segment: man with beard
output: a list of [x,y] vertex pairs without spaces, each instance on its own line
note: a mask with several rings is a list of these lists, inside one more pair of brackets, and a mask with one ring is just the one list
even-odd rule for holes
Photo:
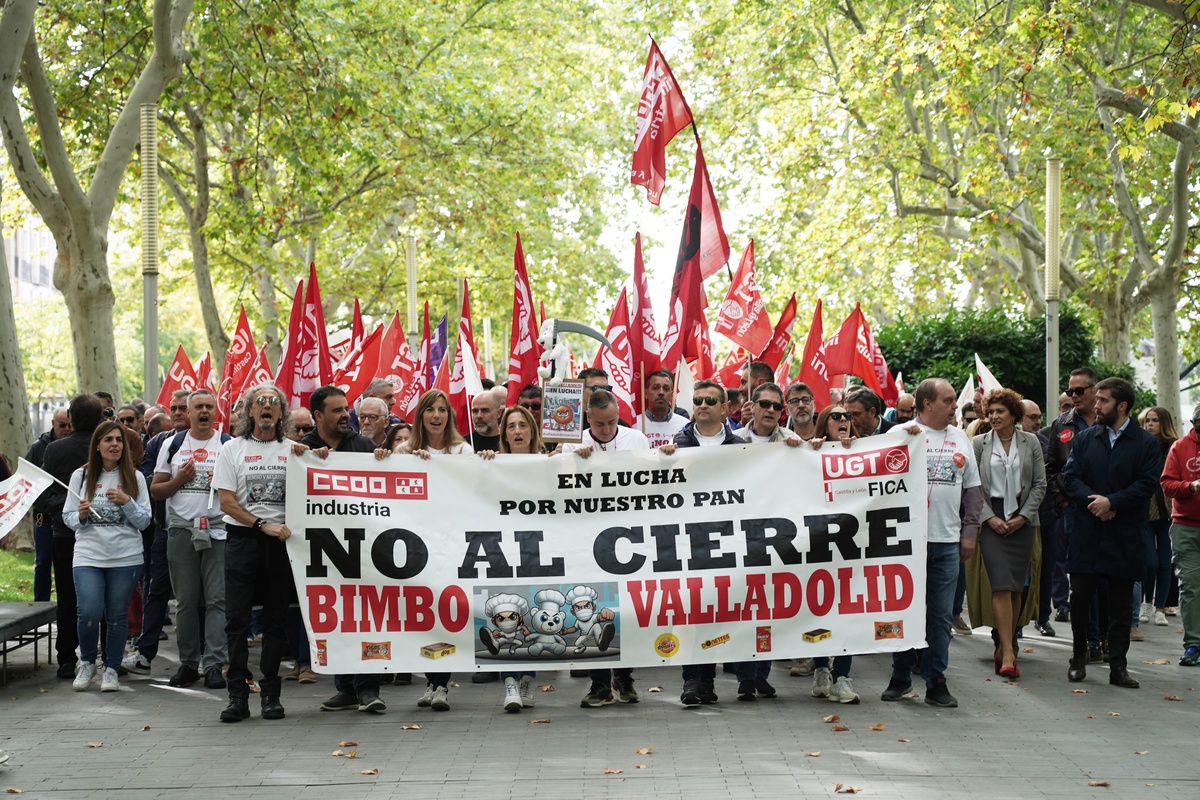
[[807,441],[818,436],[815,420],[816,414],[814,395],[810,388],[802,382],[798,381],[790,386],[787,391],[788,429],[797,434],[802,440]]
[[[168,527],[167,554],[168,567],[177,602],[176,617],[180,668],[169,681],[170,686],[183,687],[193,685],[203,673],[205,688],[220,689],[227,687],[223,672],[226,660],[224,571],[226,539],[225,523],[218,504],[210,501],[212,473],[223,445],[230,437],[215,432],[216,398],[208,389],[196,389],[188,398],[189,429],[176,434],[167,447],[161,448],[150,490],[152,499],[165,501]],[[203,642],[199,626],[201,605],[205,608]]]
[[[485,391],[479,395],[471,398],[471,418],[473,429],[473,434],[470,438],[474,451],[479,452],[487,450],[498,452],[500,448],[499,415],[504,405],[497,400],[496,395],[490,391]],[[497,673],[486,673],[494,678]]]
[[1127,673],[1127,657],[1131,625],[1130,601],[1134,583],[1145,573],[1142,530],[1161,472],[1161,452],[1157,439],[1129,419],[1136,395],[1130,382],[1111,376],[1094,385],[1095,424],[1078,434],[1062,474],[1063,491],[1074,512],[1074,523],[1068,530],[1067,572],[1070,576],[1073,654],[1068,671],[1069,682],[1080,682],[1087,676],[1089,611],[1100,582],[1108,580],[1108,610],[1109,684],[1126,688],[1139,688],[1139,682]]
[[640,415],[635,419],[634,428],[644,432],[652,447],[658,447],[671,442],[675,434],[682,430],[689,420],[685,417],[675,412],[674,401],[674,376],[668,371],[664,369],[651,373],[647,378],[646,390],[647,404],[644,415]]
[[893,427],[893,423],[884,420],[881,416],[884,410],[884,404],[880,397],[870,389],[864,386],[856,386],[848,390],[844,398],[843,405],[852,415],[857,435],[862,438],[885,433]]
[[253,678],[248,663],[247,634],[250,628],[251,610],[257,598],[262,604],[263,636],[260,660],[261,707],[263,720],[278,720],[286,715],[280,700],[281,683],[279,665],[286,646],[285,625],[286,612],[297,596],[285,543],[292,533],[285,523],[286,467],[292,443],[283,436],[290,423],[286,398],[276,386],[264,383],[249,388],[234,431],[236,438],[223,445],[213,472],[212,485],[217,491],[227,530],[225,586],[226,592],[226,635],[229,658],[228,681],[229,703],[219,716],[222,722],[235,723],[250,717],[248,681]]

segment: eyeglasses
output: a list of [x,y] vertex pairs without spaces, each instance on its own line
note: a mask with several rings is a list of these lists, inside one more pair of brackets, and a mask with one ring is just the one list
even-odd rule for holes
[[309,433],[315,430],[315,426],[311,425],[296,425],[295,430],[299,433]]
[[1026,417],[1034,421],[1040,421],[1043,419],[1043,415],[1039,414],[1026,414]]
[[532,412],[539,412],[542,408],[542,404],[539,403],[535,404],[529,404],[522,406],[526,408]]
[[613,391],[613,385],[604,384],[602,385],[594,385],[586,388],[593,390],[597,390],[597,389],[606,391],[611,392]]
[[274,395],[261,395],[255,398],[255,404],[261,407],[266,405],[277,406],[280,404],[279,398]]
[[852,412],[830,412],[829,418],[836,421],[850,421],[853,417]]
[[761,399],[756,402],[759,407],[765,410],[772,410],[779,412],[783,410],[784,406],[782,403]]
[[360,421],[365,422],[372,422],[377,421],[383,419],[383,415],[377,414],[360,414],[359,417]]
[[787,406],[806,405],[811,405],[813,402],[813,397],[807,396],[800,397],[794,397],[787,400]]
[[129,416],[127,417],[118,417],[117,421],[125,425],[129,425],[135,423],[135,417]]
[[1082,397],[1091,387],[1076,387],[1066,389],[1064,393],[1073,397]]
[[720,404],[720,400],[711,396],[693,397],[693,405],[698,407],[702,405],[706,405],[712,407]]

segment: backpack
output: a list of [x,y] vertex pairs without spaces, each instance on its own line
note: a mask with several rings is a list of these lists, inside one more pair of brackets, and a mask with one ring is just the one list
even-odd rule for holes
[[[156,526],[165,530],[168,526],[167,522],[166,499],[161,500],[152,500],[152,512],[153,520]],[[173,435],[168,447],[166,462],[169,465],[174,456],[181,447],[189,431],[185,429],[177,432]],[[222,432],[219,439],[223,445],[232,438],[228,433]]]

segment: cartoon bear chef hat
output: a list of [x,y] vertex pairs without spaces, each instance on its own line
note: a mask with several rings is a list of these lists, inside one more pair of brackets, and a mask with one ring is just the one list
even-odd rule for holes
[[534,600],[539,610],[553,614],[558,612],[565,603],[565,599],[562,593],[554,589],[544,589],[535,595]]
[[484,606],[485,616],[490,619],[499,613],[507,611],[516,613],[523,618],[529,615],[529,607],[525,598],[519,595],[507,593],[490,596]]

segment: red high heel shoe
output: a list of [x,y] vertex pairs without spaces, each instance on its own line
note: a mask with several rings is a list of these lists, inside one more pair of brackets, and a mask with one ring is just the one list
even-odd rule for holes
[[1001,651],[998,647],[994,652],[994,666],[996,675],[1000,675],[1001,673],[1002,662]]
[[1020,676],[1020,672],[1017,666],[1015,657],[1014,659],[1014,663],[1011,667],[1003,666],[998,669],[998,674],[1005,678],[1012,680],[1018,679]]

